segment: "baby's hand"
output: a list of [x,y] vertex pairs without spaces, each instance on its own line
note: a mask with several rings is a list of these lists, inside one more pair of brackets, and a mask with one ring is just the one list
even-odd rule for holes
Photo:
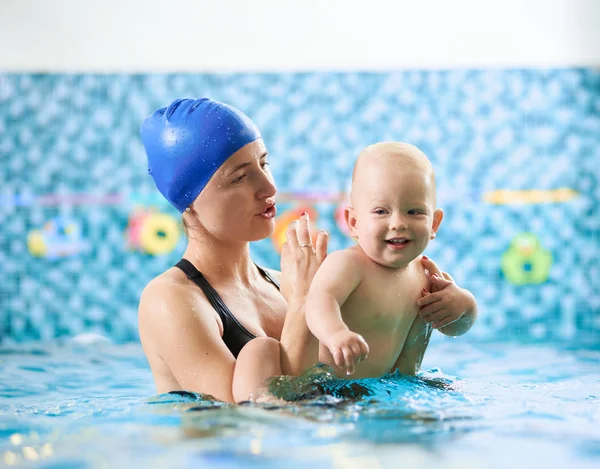
[[354,373],[356,364],[367,358],[369,351],[369,346],[362,336],[346,329],[344,329],[334,334],[328,341],[326,345],[332,355],[336,366],[346,370],[346,374],[350,375]]
[[416,302],[420,307],[419,316],[429,323],[433,323],[432,327],[436,329],[442,328],[460,319],[464,314],[472,309],[474,300],[472,294],[466,290],[461,288],[457,285],[449,274],[440,271],[436,264],[424,256],[423,263],[428,277],[430,281],[430,290],[423,290],[423,296]]

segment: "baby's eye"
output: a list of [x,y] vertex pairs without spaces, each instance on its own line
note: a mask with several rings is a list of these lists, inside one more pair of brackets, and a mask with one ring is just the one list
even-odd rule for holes
[[424,214],[423,210],[415,209],[411,210],[409,210],[408,214],[411,215],[420,215]]
[[383,215],[387,213],[388,212],[384,209],[377,209],[372,212],[379,215]]

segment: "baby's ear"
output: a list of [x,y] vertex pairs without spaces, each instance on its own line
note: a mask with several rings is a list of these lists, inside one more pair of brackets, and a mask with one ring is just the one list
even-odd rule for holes
[[357,238],[358,236],[357,221],[354,210],[352,206],[347,206],[344,210],[344,214],[346,222],[350,232],[350,234],[353,238]]
[[434,239],[435,238],[440,225],[443,219],[443,212],[441,209],[437,209],[434,211],[432,229],[430,237],[430,239]]

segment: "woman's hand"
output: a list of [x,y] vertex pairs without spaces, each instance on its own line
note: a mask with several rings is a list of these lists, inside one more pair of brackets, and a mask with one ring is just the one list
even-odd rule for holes
[[422,262],[430,282],[429,290],[424,290],[421,298],[417,302],[420,308],[419,316],[428,323],[431,323],[433,328],[439,330],[446,335],[453,336],[461,335],[470,329],[477,316],[477,307],[475,299],[469,291],[459,287],[448,273],[442,272],[433,261],[423,255]]
[[328,238],[325,232],[320,232],[316,239],[316,245],[313,245],[310,234],[309,217],[305,211],[299,219],[290,223],[286,232],[286,243],[282,246],[281,259],[281,292],[288,304],[300,304],[304,302],[315,273],[327,255],[327,246]]

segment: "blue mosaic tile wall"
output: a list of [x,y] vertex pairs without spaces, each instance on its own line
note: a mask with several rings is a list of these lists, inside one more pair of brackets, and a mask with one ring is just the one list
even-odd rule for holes
[[[262,130],[279,191],[280,224],[303,208],[311,209],[316,225],[331,232],[331,250],[351,244],[335,217],[347,189],[354,159],[363,147],[376,141],[399,140],[416,144],[430,156],[438,176],[438,201],[446,215],[437,240],[431,243],[426,253],[478,297],[482,316],[469,335],[480,338],[519,337],[546,340],[574,339],[600,342],[600,185],[600,71],[593,69],[527,70],[406,71],[391,73],[218,74],[124,75],[0,75],[0,342],[42,340],[88,332],[100,333],[118,341],[137,340],[136,308],[141,290],[150,279],[178,260],[185,242],[176,224],[177,213],[160,200],[148,174],[138,131],[142,118],[177,97],[207,96],[233,104],[251,116]],[[252,247],[256,262],[277,269],[279,228],[273,239],[261,241]]]

